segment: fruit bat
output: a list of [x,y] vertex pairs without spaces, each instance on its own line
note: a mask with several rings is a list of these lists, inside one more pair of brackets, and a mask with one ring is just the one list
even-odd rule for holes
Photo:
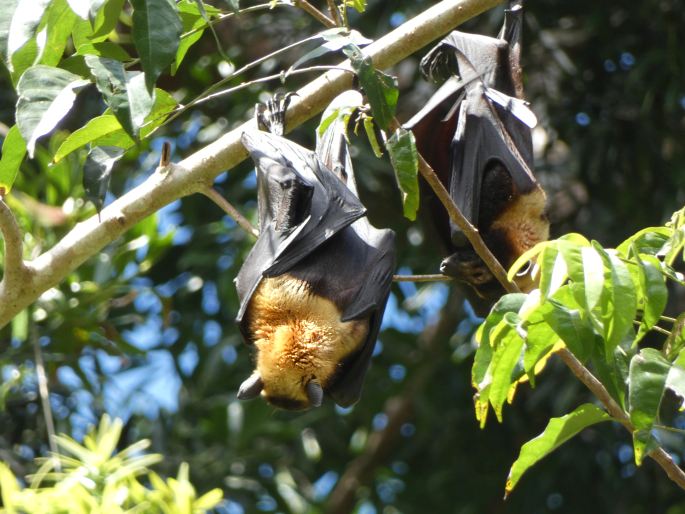
[[365,216],[366,211],[357,196],[347,144],[341,124],[333,123],[318,141],[316,153],[282,137],[285,110],[289,99],[288,95],[277,97],[266,106],[257,104],[257,118],[270,132],[251,130],[242,133],[242,141],[255,163],[257,176],[259,236],[235,279],[240,305],[237,320],[245,340],[256,348],[256,370],[239,388],[238,399],[249,399],[261,395],[268,403],[284,409],[297,410],[321,405],[324,393],[341,406],[350,406],[358,400],[373,351],[390,288],[394,266],[394,234],[391,230],[374,228]]
[[[421,63],[422,72],[432,80],[446,80],[425,106],[404,125],[414,133],[418,150],[435,171],[464,215],[479,231],[484,241],[506,270],[525,251],[548,237],[549,225],[545,212],[545,194],[533,174],[533,157],[531,129],[537,121],[523,99],[520,60],[522,9],[521,2],[511,2],[505,13],[504,24],[498,38],[453,31],[424,57]],[[481,297],[492,300],[502,294],[502,288],[472,248],[462,231],[450,221],[444,209],[433,196],[431,201],[437,228],[451,254],[441,262],[441,272],[471,284]],[[529,267],[516,277],[520,288],[527,290],[533,286]]]

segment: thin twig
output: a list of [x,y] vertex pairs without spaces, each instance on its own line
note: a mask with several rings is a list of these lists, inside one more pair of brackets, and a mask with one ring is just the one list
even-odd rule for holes
[[34,349],[34,353],[36,368],[36,373],[40,398],[48,436],[48,441],[51,453],[53,455],[55,470],[60,471],[60,462],[57,457],[58,451],[55,438],[55,429],[54,420],[49,397],[49,388],[47,376],[45,369],[42,351],[39,339],[36,333],[36,326],[32,324],[30,332],[30,337]]
[[[180,106],[160,124],[148,134],[148,138],[158,130],[172,122],[189,109],[198,105],[225,95],[233,93],[259,83],[268,82],[274,80],[283,80],[291,75],[296,75],[319,71],[328,71],[335,70],[354,73],[352,70],[336,66],[319,65],[289,71],[288,73],[282,72],[258,78],[250,81],[244,82],[236,86],[209,94],[207,93],[216,89],[213,85],[203,93],[187,104]],[[154,123],[158,118],[148,121],[148,125]],[[164,113],[161,117],[168,115],[170,113]],[[225,79],[219,82],[225,84]],[[237,73],[230,76],[234,77]]]
[[[419,153],[419,171],[436,195],[447,211],[450,219],[454,223],[461,229],[473,247],[476,252],[506,291],[512,293],[520,292],[518,286],[507,279],[507,275],[504,269],[485,244],[479,234],[478,229],[471,224],[464,216],[451,198],[449,193],[431,167]],[[390,130],[394,132],[401,127],[395,118],[390,122]]]
[[[629,417],[621,407],[615,401],[603,385],[566,347],[557,352],[557,354],[572,372],[599,400],[604,406],[612,417],[626,428],[629,432],[633,433],[635,429],[631,422]],[[659,447],[651,451],[648,455],[659,464],[666,473],[669,478],[681,488],[685,490],[685,472],[676,464],[668,453],[664,449]]]
[[449,281],[453,280],[452,277],[447,276],[442,274],[427,274],[423,275],[393,275],[393,281],[398,282],[428,282],[445,281]]
[[258,237],[259,231],[227,200],[214,188],[207,188],[200,191],[201,193],[209,198],[218,206],[244,230],[255,237]]
[[333,28],[337,26],[335,22],[313,6],[306,0],[294,0],[294,4],[310,15],[315,19],[321,23],[328,28]]
[[339,10],[338,10],[334,0],[327,0],[328,10],[329,8],[330,17],[333,19],[336,26],[342,26],[343,24]]
[[0,232],[2,234],[4,245],[4,272],[2,280],[6,287],[10,288],[20,281],[24,275],[26,269],[23,260],[23,244],[21,231],[12,212],[3,199],[2,195],[0,195]]
[[[671,334],[671,332],[658,326],[659,325],[653,325],[650,330],[652,330],[659,333],[668,336],[672,335]],[[638,327],[642,325],[638,320],[633,320],[633,324]]]

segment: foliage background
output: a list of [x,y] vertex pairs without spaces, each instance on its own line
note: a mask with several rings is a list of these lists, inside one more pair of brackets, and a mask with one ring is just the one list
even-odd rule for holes
[[[0,391],[0,457],[20,475],[31,471],[30,458],[48,450],[37,390],[31,340],[38,340],[46,360],[58,430],[78,437],[105,412],[125,419],[122,447],[145,436],[153,440],[153,450],[166,455],[160,474],[172,477],[182,461],[190,462],[191,480],[200,493],[221,486],[227,499],[222,513],[321,511],[346,468],[359,469],[356,509],[361,512],[605,512],[624,513],[685,512],[682,494],[650,460],[636,471],[628,433],[610,424],[587,430],[529,472],[508,501],[501,501],[507,472],[522,443],[541,431],[549,417],[564,414],[590,397],[562,366],[551,364],[533,391],[523,387],[501,426],[491,422],[482,432],[473,417],[469,335],[475,323],[463,310],[459,292],[441,284],[395,286],[362,402],[349,411],[329,405],[300,415],[276,411],[261,402],[237,403],[234,391],[251,370],[250,356],[232,321],[238,305],[232,281],[253,240],[203,197],[189,197],[167,207],[73,273],[65,283],[43,295],[29,316],[0,332],[2,387]],[[685,15],[676,0],[646,0],[638,3],[547,0],[527,4],[523,54],[527,95],[541,123],[535,135],[538,151],[537,172],[548,193],[554,235],[576,230],[610,247],[642,227],[662,223],[685,202],[685,59],[682,52]],[[79,156],[49,168],[45,153],[24,165],[10,202],[35,251],[49,247],[93,209],[83,204]],[[397,230],[401,272],[434,272],[443,253],[425,219],[413,224],[404,219],[388,161],[375,159],[363,142],[358,141],[355,168],[372,223]],[[228,20],[216,26],[223,48],[238,66],[321,29],[293,7]],[[204,104],[168,127],[163,136],[174,143],[174,161],[211,141],[251,115],[250,106],[277,85],[259,86]],[[224,64],[210,33],[204,34],[174,78],[164,74],[160,86],[189,100],[220,78]],[[366,14],[351,16],[351,25],[374,39],[434,2],[369,0]],[[434,90],[416,71],[425,49],[392,70],[400,79],[399,117],[406,120]],[[252,166],[248,162],[218,178],[216,187],[254,221],[256,202]],[[146,177],[158,162],[161,137],[116,167],[111,193],[119,195]],[[71,132],[103,109],[95,93],[79,96],[79,104],[61,128]],[[7,74],[0,76],[0,121],[11,126],[15,99]],[[502,17],[497,9],[460,28],[495,35]],[[296,50],[253,70],[253,78],[288,67],[302,52]],[[293,132],[294,140],[312,148],[315,121]],[[438,337],[419,335],[444,312]],[[291,77],[287,89],[295,89],[311,77]],[[682,447],[682,436],[674,435],[670,447]],[[43,143],[54,148],[63,134]],[[673,311],[685,310],[674,297]],[[380,452],[368,450],[381,440]]]

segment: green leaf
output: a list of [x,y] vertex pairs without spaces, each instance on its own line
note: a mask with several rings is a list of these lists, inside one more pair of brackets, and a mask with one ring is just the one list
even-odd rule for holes
[[604,337],[606,344],[607,360],[614,350],[632,328],[633,323],[637,310],[637,298],[636,289],[626,265],[614,253],[610,253],[594,242],[593,245],[602,257],[605,266],[608,270],[605,277],[605,285],[601,308],[604,328]]
[[18,171],[26,153],[26,144],[21,135],[18,127],[14,124],[9,131],[2,144],[2,155],[0,159],[0,196],[5,195],[9,193],[16,178]]
[[366,135],[371,147],[374,154],[377,158],[381,158],[383,154],[383,150],[382,146],[378,140],[375,123],[373,122],[373,118],[368,116],[363,116],[363,124]]
[[548,303],[554,308],[542,311],[543,318],[552,329],[568,348],[579,360],[585,361],[591,352],[589,347],[595,340],[595,335],[590,324],[582,316],[574,301],[570,291],[566,285],[557,292],[554,298],[549,298]]
[[571,413],[558,418],[552,418],[545,429],[540,435],[524,444],[521,449],[519,456],[512,466],[506,483],[505,496],[507,496],[512,492],[524,473],[540,460],[558,448],[567,441],[584,429],[600,422],[608,421],[612,419],[606,412],[591,404],[582,404]]
[[[65,157],[74,151],[100,138],[118,131],[123,131],[122,126],[113,114],[104,114],[90,120],[86,125],[69,135],[60,146],[54,156],[54,162],[58,163]],[[129,138],[132,146],[135,142]]]
[[334,123],[339,122],[343,123],[346,128],[349,123],[349,120],[355,111],[364,105],[362,94],[355,90],[351,89],[345,91],[334,98],[324,111],[321,118],[321,121],[316,129],[317,137],[323,136],[327,129]]
[[633,247],[640,253],[652,255],[657,255],[662,249],[674,232],[673,228],[663,227],[649,227],[641,230],[626,240],[617,247],[618,253],[627,258],[630,257],[631,246]]
[[170,65],[176,55],[182,30],[182,24],[175,3],[171,0],[130,0],[134,10],[132,15],[133,23],[133,39],[141,60],[141,64],[145,74],[145,81],[148,91],[152,91],[156,80],[166,67]]
[[61,69],[42,65],[37,65],[30,68],[22,75],[17,87],[19,98],[17,102],[17,124],[22,135],[27,144],[27,151],[32,159],[36,142],[39,137],[50,132],[69,111],[73,105],[77,92],[89,82],[76,75]]
[[85,191],[86,199],[91,201],[95,205],[98,212],[101,211],[109,185],[112,167],[123,154],[124,150],[117,147],[95,147],[89,153],[84,165],[83,184]]
[[35,36],[36,31],[45,12],[50,0],[19,0],[11,21],[7,41],[7,53],[10,70],[13,70],[12,63],[12,56]]
[[652,439],[650,432],[658,417],[661,402],[666,389],[670,389],[680,398],[681,408],[685,399],[685,369],[679,365],[669,361],[657,350],[650,348],[645,348],[631,360],[628,380],[629,390],[629,412],[632,424],[635,428],[634,443],[636,464],[640,465],[643,458],[656,444]]
[[46,41],[40,59],[39,63],[51,66],[55,66],[60,62],[73,27],[77,19],[76,15],[72,11],[67,4],[65,0],[53,0],[48,8],[44,30],[46,33]]
[[475,401],[476,417],[482,428],[486,423],[489,401],[488,397],[491,383],[490,369],[495,341],[496,330],[506,314],[511,312],[518,313],[526,299],[527,295],[519,293],[505,295],[495,303],[485,321],[481,324],[476,333],[475,338],[479,345],[476,352],[472,369],[472,385],[477,392]]
[[9,57],[7,51],[8,43],[8,39],[11,23],[19,0],[3,0],[3,7],[0,11],[0,55],[3,61],[7,63],[9,62]]
[[517,330],[516,324],[505,316],[500,324],[501,329],[493,334],[496,339],[490,369],[492,378],[490,387],[489,398],[498,421],[502,422],[502,409],[512,385],[518,378],[512,375],[521,358],[521,354],[524,342]]
[[666,386],[669,373],[672,365],[659,351],[651,348],[645,348],[631,359],[629,373],[629,410],[631,421],[636,430],[649,430],[655,422]]
[[95,78],[98,90],[102,93],[105,101],[128,134],[137,139],[141,127],[147,116],[151,111],[154,103],[154,92],[151,96],[145,86],[145,76],[140,72],[127,72],[121,62],[111,59],[94,56],[86,56],[85,61],[91,70]]
[[413,133],[403,128],[398,128],[392,136],[387,140],[387,148],[388,152],[402,196],[404,216],[410,220],[414,220],[419,206],[418,167],[418,154]]
[[200,14],[195,3],[188,0],[183,0],[178,4],[179,14],[182,24],[182,29],[184,34],[188,34],[181,38],[179,44],[174,60],[171,66],[171,74],[175,75],[190,47],[198,41],[203,35],[207,23]]
[[354,8],[357,12],[361,13],[365,12],[366,8],[366,0],[345,0],[345,4],[346,6]]
[[344,47],[344,52],[350,60],[351,65],[357,76],[370,105],[374,118],[381,129],[386,130],[395,113],[398,96],[397,78],[385,74],[374,68],[370,57],[364,55],[356,45],[349,44]]
[[641,255],[635,250],[634,255],[638,262],[640,294],[639,301],[642,305],[643,314],[638,333],[633,344],[637,344],[648,331],[657,324],[666,306],[668,298],[668,292],[661,269],[661,263],[657,258],[651,255]]
[[14,499],[20,492],[20,486],[18,481],[8,466],[4,462],[0,462],[0,490],[2,502],[4,509],[8,514],[12,514],[17,511],[13,510],[15,506]]
[[97,9],[97,14],[93,16],[96,8],[95,3],[91,8],[91,17],[95,17],[93,24],[93,30],[92,37],[96,38],[108,36],[116,27],[122,12],[124,11],[124,6],[125,0],[106,0],[103,4],[102,0],[99,0],[101,5]]
[[549,324],[545,320],[545,313],[554,309],[553,305],[549,302],[545,303],[530,311],[522,315],[526,332],[523,365],[525,371],[532,386],[535,387],[535,368],[539,361],[547,356],[560,339],[559,337]]
[[240,0],[227,0],[228,5],[232,12],[237,14],[239,12],[240,8]]

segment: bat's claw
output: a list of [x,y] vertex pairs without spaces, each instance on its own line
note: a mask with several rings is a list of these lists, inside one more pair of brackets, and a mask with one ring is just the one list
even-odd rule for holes
[[440,268],[441,273],[467,283],[475,287],[491,282],[494,277],[483,261],[471,251],[459,251],[444,259],[441,263]]
[[271,133],[276,135],[281,136],[285,133],[285,122],[286,112],[292,97],[298,94],[289,91],[288,93],[276,93],[265,103],[257,103],[255,107],[255,117],[259,128],[262,128]]

